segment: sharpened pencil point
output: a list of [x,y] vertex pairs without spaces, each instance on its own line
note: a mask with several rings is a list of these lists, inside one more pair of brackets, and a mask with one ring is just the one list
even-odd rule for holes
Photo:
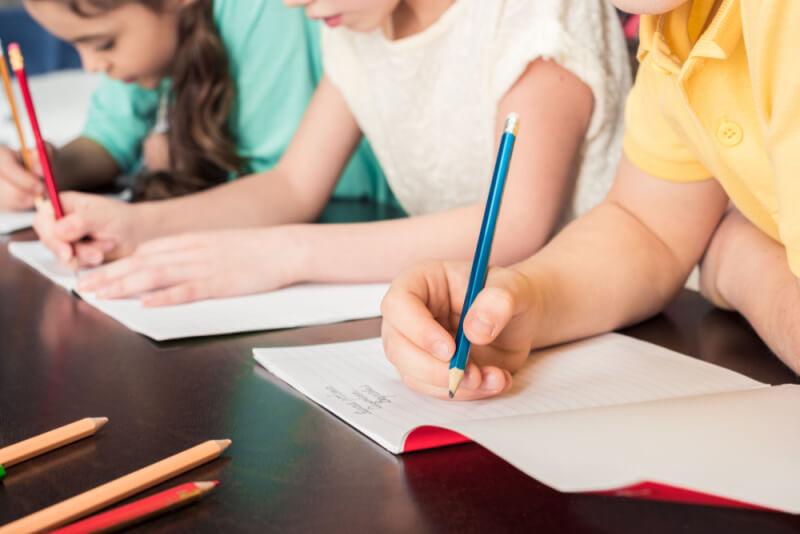
[[449,370],[449,390],[450,398],[452,399],[457,391],[460,384],[463,379],[464,375],[464,370],[455,367]]
[[452,399],[453,399],[454,395],[454,392],[453,391],[449,391],[449,398]]
[[98,430],[104,426],[109,420],[107,417],[93,417],[95,418],[91,418],[95,425],[95,429]]
[[218,446],[224,451],[227,447],[231,445],[232,441],[229,439],[223,439],[221,440],[215,440]]

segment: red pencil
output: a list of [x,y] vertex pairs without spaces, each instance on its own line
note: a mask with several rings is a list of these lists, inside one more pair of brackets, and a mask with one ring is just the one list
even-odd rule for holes
[[60,201],[57,188],[46,148],[40,131],[38,122],[30,92],[22,55],[18,43],[11,43],[8,47],[8,56],[13,70],[18,80],[34,135],[38,153],[48,192],[54,211],[57,220],[63,217],[63,210]]
[[54,531],[50,534],[78,534],[108,532],[119,530],[161,514],[192,503],[200,499],[218,485],[217,481],[209,482],[193,482],[174,487],[165,491],[120,507],[115,508]]

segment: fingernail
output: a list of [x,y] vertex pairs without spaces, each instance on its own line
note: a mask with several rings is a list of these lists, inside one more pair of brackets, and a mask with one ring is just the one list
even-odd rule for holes
[[441,340],[439,340],[434,343],[433,348],[433,354],[442,359],[449,359],[452,355],[447,343]]
[[484,391],[488,391],[492,392],[499,391],[500,387],[500,382],[496,373],[491,373],[486,376],[482,382],[481,387]]
[[494,330],[494,326],[490,319],[486,315],[478,313],[477,316],[470,321],[469,329],[474,333],[484,336],[490,336]]
[[102,299],[110,297],[112,293],[110,289],[106,288],[102,289],[101,289],[96,292],[96,297]]

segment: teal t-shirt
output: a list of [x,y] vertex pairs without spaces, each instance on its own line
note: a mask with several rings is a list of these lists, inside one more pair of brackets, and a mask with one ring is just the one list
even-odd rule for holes
[[[236,98],[229,121],[240,155],[246,160],[249,172],[261,172],[274,167],[289,144],[322,75],[318,21],[310,21],[301,9],[289,9],[279,0],[214,0],[214,20],[227,52],[231,74],[236,86]],[[117,162],[125,174],[134,171],[140,162],[143,142],[156,122],[161,90],[148,90],[135,85],[104,78],[93,97],[83,135],[101,144]],[[336,198],[365,197],[375,201],[395,203],[381,168],[365,139],[361,144],[345,170],[334,192]]]

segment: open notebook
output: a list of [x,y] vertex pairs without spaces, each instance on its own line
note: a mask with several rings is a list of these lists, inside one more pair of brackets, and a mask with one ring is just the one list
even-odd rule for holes
[[[183,305],[157,308],[144,308],[138,299],[98,300],[92,294],[79,293],[84,300],[132,330],[158,341],[183,338],[314,325],[380,316],[380,301],[387,290],[388,284],[305,284],[265,293],[240,297],[206,300]],[[69,269],[58,263],[54,256],[40,242],[13,242],[8,245],[10,253],[65,289],[74,290],[76,283],[76,277]]]
[[255,359],[269,371],[391,452],[400,453],[474,440],[536,479],[560,491],[602,493],[712,504],[758,507],[800,514],[800,385],[771,387],[731,371],[626,336],[609,334],[532,354],[524,368],[515,375],[512,391],[495,399],[471,402],[442,401],[417,394],[405,388],[391,364],[384,358],[380,339],[303,347],[254,349]]

